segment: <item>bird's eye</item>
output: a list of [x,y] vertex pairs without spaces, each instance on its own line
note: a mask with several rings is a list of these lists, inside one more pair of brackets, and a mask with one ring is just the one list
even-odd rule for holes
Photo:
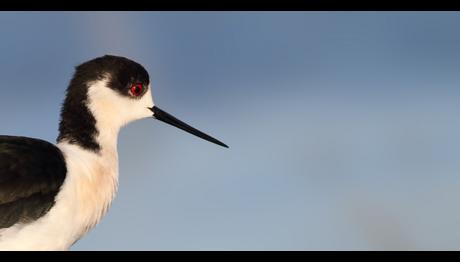
[[137,83],[133,85],[132,85],[130,89],[130,92],[132,96],[136,97],[140,96],[143,92],[143,85],[141,83]]

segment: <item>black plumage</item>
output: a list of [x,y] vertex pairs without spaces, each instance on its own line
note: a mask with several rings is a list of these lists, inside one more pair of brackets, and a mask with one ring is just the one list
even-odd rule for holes
[[52,144],[42,140],[24,137],[8,136],[0,136],[0,228],[7,228],[19,222],[24,223],[31,222],[41,217],[47,213],[55,203],[55,198],[65,179],[67,171],[64,157],[60,150]]
[[72,144],[76,144],[86,149],[97,152],[101,149],[95,138],[98,132],[96,125],[96,120],[88,108],[88,83],[102,79],[108,75],[109,79],[107,86],[121,95],[134,99],[138,98],[130,96],[129,90],[133,83],[142,83],[144,87],[143,92],[145,93],[150,82],[148,73],[143,66],[133,61],[123,57],[110,55],[106,55],[86,62],[76,67],[76,71],[67,89],[67,95],[62,107],[61,114],[61,121],[59,125],[59,135],[56,142],[66,140]]

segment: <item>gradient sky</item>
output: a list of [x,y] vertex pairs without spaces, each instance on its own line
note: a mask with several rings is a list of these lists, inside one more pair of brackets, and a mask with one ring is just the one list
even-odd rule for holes
[[157,121],[144,120],[131,124],[121,131],[119,139],[120,171],[119,193],[107,215],[97,227],[75,245],[71,250],[387,250],[404,249],[431,250],[460,249],[460,214],[457,203],[460,198],[460,123],[460,12],[99,12],[0,12],[0,30],[1,118],[0,134],[29,136],[55,142],[60,106],[75,66],[89,59],[106,54],[126,56],[144,65],[150,73],[155,103],[172,114],[228,144],[230,149],[221,148]]

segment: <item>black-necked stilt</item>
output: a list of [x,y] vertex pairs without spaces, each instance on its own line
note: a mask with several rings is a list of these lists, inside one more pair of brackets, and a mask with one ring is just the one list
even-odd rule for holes
[[78,66],[67,90],[67,94],[62,107],[59,133],[56,146],[46,141],[31,138],[11,136],[0,136],[0,250],[66,250],[94,226],[106,212],[116,192],[118,184],[118,164],[117,139],[120,128],[124,125],[135,120],[151,117],[170,124],[211,142],[226,147],[223,143],[191,127],[155,106],[152,97],[149,76],[146,70],[139,64],[126,58],[107,55],[86,62]]

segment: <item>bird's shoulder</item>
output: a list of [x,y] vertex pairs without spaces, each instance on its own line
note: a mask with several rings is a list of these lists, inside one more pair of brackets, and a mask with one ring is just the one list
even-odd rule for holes
[[46,141],[34,138],[0,135],[0,228],[8,227],[19,221],[24,221],[32,219],[36,219],[48,211],[54,203],[54,199],[65,179],[67,171],[64,157],[61,151],[54,145]]

